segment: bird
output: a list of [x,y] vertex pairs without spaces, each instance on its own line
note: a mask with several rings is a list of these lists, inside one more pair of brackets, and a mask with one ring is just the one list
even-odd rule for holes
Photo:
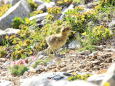
[[65,46],[65,44],[67,41],[69,35],[71,31],[71,28],[69,27],[64,27],[60,30],[62,31],[58,34],[55,34],[51,35],[46,38],[46,42],[48,46],[47,51],[48,49],[48,54],[52,52],[55,53],[55,51],[62,47],[64,44]]

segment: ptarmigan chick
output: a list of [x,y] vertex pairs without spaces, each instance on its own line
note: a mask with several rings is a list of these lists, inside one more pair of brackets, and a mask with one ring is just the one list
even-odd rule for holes
[[59,34],[55,34],[50,36],[46,38],[46,41],[48,45],[48,49],[47,47],[48,51],[49,52],[53,52],[58,49],[62,47],[66,42],[68,38],[68,36],[71,31],[70,27],[65,27],[67,28],[62,28],[60,33]]

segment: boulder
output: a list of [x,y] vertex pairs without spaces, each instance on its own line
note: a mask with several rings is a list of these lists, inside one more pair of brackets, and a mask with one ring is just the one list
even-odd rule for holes
[[108,70],[105,76],[105,77],[102,82],[101,86],[104,86],[106,83],[111,85],[108,86],[115,86],[115,64],[114,62]]
[[33,16],[28,19],[33,20],[34,20],[34,19],[38,21],[44,20],[45,18],[48,14],[49,13],[41,13],[43,14],[39,14],[35,16]]
[[87,79],[87,81],[95,84],[100,85],[102,81],[105,77],[105,74],[97,74],[99,75],[96,74],[92,76]]
[[56,5],[55,4],[54,2],[49,2],[51,3],[44,3],[38,6],[37,10],[41,10],[46,11],[48,7],[49,8],[50,8]]
[[0,37],[4,35],[9,35],[16,34],[21,30],[12,28],[8,28],[5,30],[0,30]]
[[0,81],[0,86],[12,86],[13,84],[11,81],[1,80]]
[[65,75],[64,73],[60,72],[54,72],[56,73],[52,72],[50,73],[43,73],[37,76],[34,76],[30,78],[24,79],[21,80],[22,84],[21,82],[21,86],[98,86],[96,85],[85,81],[79,80],[73,81],[69,81],[67,80],[68,74]]
[[6,35],[10,36],[11,35],[16,34],[21,30],[18,29],[8,28],[5,30],[0,30],[0,44],[1,44],[3,40]]
[[13,6],[14,5],[21,0],[10,0],[10,4]]
[[0,29],[4,29],[3,30],[7,28],[11,27],[12,20],[16,17],[22,17],[20,18],[28,17],[30,13],[30,9],[28,3],[24,0],[20,0],[20,1],[10,8],[4,15],[0,17]]
[[41,0],[34,0],[32,1],[39,5],[45,3]]

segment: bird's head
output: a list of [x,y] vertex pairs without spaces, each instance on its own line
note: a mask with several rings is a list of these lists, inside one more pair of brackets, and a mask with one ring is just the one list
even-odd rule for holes
[[65,27],[67,28],[62,28],[61,32],[64,34],[69,34],[71,32],[71,28],[69,27]]

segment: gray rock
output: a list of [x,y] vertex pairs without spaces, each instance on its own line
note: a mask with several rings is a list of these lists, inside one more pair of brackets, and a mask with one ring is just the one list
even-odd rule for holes
[[52,7],[56,5],[55,4],[54,2],[49,2],[51,3],[44,3],[38,6],[37,10],[41,10],[46,11],[47,9]]
[[115,86],[115,64],[114,62],[108,70],[105,76],[105,77],[102,82],[101,86],[104,86],[105,83],[109,83],[110,85],[111,86]]
[[73,40],[70,44],[69,42],[68,48],[71,49],[76,49],[81,47],[80,44],[80,42],[75,40]]
[[91,51],[90,50],[86,50],[79,53],[79,54],[83,55],[87,55],[91,54]]
[[38,76],[34,76],[30,78],[24,79],[21,80],[22,84],[21,82],[21,86],[98,86],[91,83],[84,81],[80,80],[74,81],[70,81],[66,80],[67,78],[68,77],[64,75],[64,73],[57,72],[53,73],[55,72],[51,73],[53,72],[49,73],[43,73]]
[[111,21],[108,26],[111,28],[115,27],[115,19]]
[[41,0],[34,0],[32,1],[39,5],[45,3]]
[[21,30],[18,29],[8,28],[5,30],[0,30],[0,42],[1,44],[3,40],[6,35],[10,36],[11,35],[16,34]]
[[74,8],[74,5],[72,3],[68,8],[64,8],[62,11],[62,14],[59,19],[63,19],[65,15],[65,13],[69,10]]
[[111,52],[115,52],[115,49],[113,48],[108,48],[110,49],[106,48],[105,47],[104,51]]
[[20,1],[21,0],[9,0],[9,1],[11,5],[15,5],[16,3]]
[[96,2],[90,2],[92,3],[88,3],[87,6],[88,8],[92,8],[98,5],[100,3]]
[[18,29],[8,28],[5,30],[0,30],[0,36],[5,35],[9,35],[16,34],[21,30]]
[[89,53],[89,57],[93,57],[98,55],[98,51],[95,51],[90,54]]
[[0,86],[12,86],[14,84],[12,82],[4,80],[0,80]]
[[22,0],[20,1],[9,9],[1,18],[0,16],[0,29],[5,29],[11,27],[11,23],[13,19],[13,18],[18,17],[23,17],[21,18],[28,17],[30,13],[30,9],[28,3],[24,0]]
[[37,7],[37,11],[38,10],[46,11],[46,7],[45,3],[40,5]]
[[105,74],[100,74],[98,75],[94,75],[88,78],[87,81],[88,81],[95,84],[100,85],[102,81],[105,77]]
[[28,19],[33,20],[34,20],[34,19],[38,21],[44,20],[45,18],[48,14],[49,13],[41,13],[43,14],[39,14],[35,16],[33,16]]

